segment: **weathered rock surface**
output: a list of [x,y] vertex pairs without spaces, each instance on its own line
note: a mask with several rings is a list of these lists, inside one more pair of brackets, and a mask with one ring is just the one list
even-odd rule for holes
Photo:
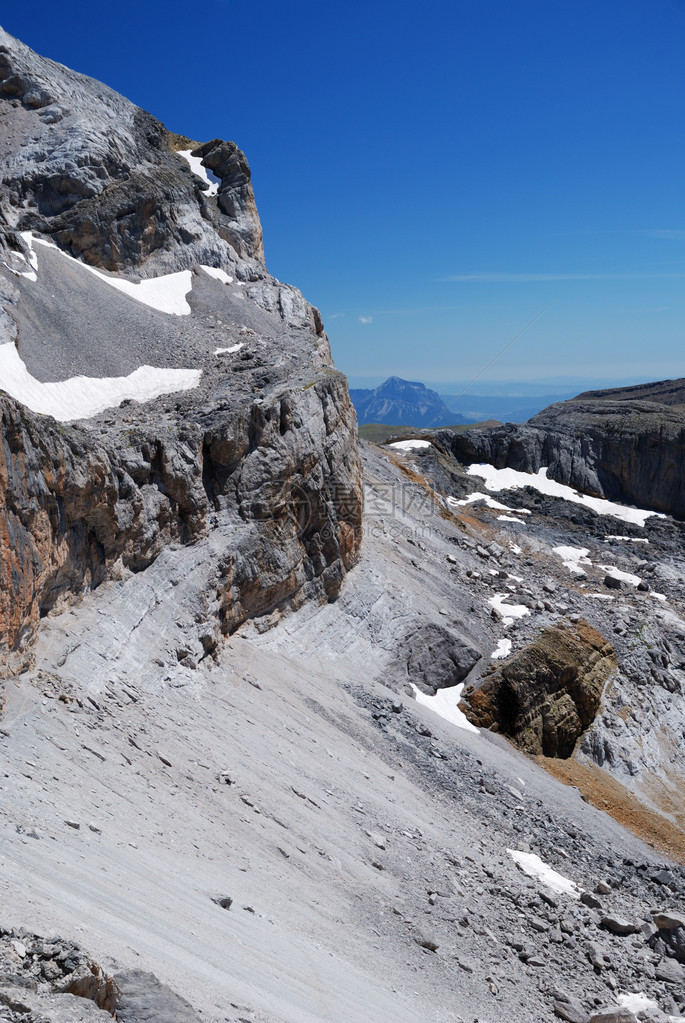
[[526,424],[509,424],[489,430],[469,431],[459,434],[441,431],[436,438],[462,463],[487,462],[499,468],[508,467],[521,471],[535,473],[543,466],[548,467],[548,477],[590,494],[671,514],[685,518],[685,485],[682,468],[685,457],[685,410],[682,404],[669,400],[682,394],[683,381],[673,381],[667,391],[668,403],[661,403],[659,386],[653,385],[645,392],[651,396],[643,399],[641,388],[627,389],[614,398],[614,392],[598,392],[551,406],[539,413]]
[[[0,242],[8,259],[0,266],[0,289],[4,298],[0,341],[14,346],[37,382],[58,382],[83,374],[97,378],[128,375],[143,365],[201,367],[201,384],[179,396],[125,406],[72,425],[35,414],[10,397],[0,397],[0,659],[12,653],[15,667],[26,664],[38,620],[59,603],[116,577],[143,570],[170,544],[192,545],[218,528],[230,537],[208,573],[208,634],[233,632],[247,618],[313,600],[334,600],[359,555],[362,494],[355,417],[344,378],[334,370],[321,318],[297,290],[270,277],[264,267],[261,234],[246,158],[234,143],[214,140],[199,147],[170,135],[158,121],[101,84],[44,59],[0,30],[0,135],[4,169],[0,192]],[[88,271],[73,257],[102,269],[134,271],[138,279],[191,268],[188,315],[173,315],[128,297]],[[191,148],[220,181],[215,198],[174,148]],[[41,233],[58,246],[30,253],[23,232]],[[215,280],[203,267],[220,270]]]
[[400,682],[414,684],[428,694],[434,694],[437,690],[450,687],[462,682],[481,659],[481,653],[474,645],[474,641],[454,629],[434,623],[421,623],[409,628],[400,642],[397,663],[393,668],[393,675]]
[[3,170],[0,197],[7,229],[37,231],[50,236],[62,248],[96,266],[111,270],[134,269],[144,277],[208,262],[217,265],[248,260],[256,277],[265,277],[261,231],[246,158],[233,142],[213,141],[196,152],[222,181],[216,199],[205,196],[206,187],[174,149],[195,149],[197,144],[171,136],[158,120],[106,86],[40,56],[0,29],[0,84]]
[[498,668],[492,668],[477,683],[466,686],[460,706],[475,725],[499,731],[528,753],[564,758],[570,756],[578,739],[594,719],[600,706],[604,685],[617,665],[615,653],[610,643],[593,627],[583,620],[573,624],[561,623],[544,630],[538,638]]

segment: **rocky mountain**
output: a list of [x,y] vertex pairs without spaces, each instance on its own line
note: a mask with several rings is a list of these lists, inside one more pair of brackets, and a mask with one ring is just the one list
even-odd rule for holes
[[[2,650],[0,889],[0,1017],[14,1023],[144,1023],[405,1023],[485,1020],[672,1023],[685,1017],[685,631],[683,530],[673,480],[660,486],[648,459],[664,474],[679,452],[670,423],[679,403],[592,395],[548,410],[537,424],[463,436],[442,429],[389,446],[360,445],[345,379],[334,369],[320,315],[298,292],[267,273],[247,160],[233,143],[184,140],[100,84],[43,59],[3,32],[0,44],[2,342],[0,346],[0,611]],[[657,512],[646,485],[669,507]],[[624,489],[607,501],[612,478]]]
[[397,377],[391,377],[375,389],[350,389],[350,395],[360,424],[373,423],[384,423],[394,425],[406,425],[414,427],[436,427],[459,424],[467,421],[463,416],[450,410],[436,392],[429,389],[419,382],[410,382]]
[[550,478],[592,494],[665,512],[681,518],[685,517],[685,485],[682,469],[685,460],[685,380],[676,380],[626,388],[619,391],[587,392],[572,400],[550,406],[523,425],[508,424],[488,431],[472,431],[444,438],[457,458],[466,462],[486,461],[500,468],[507,467],[534,474],[546,465]]

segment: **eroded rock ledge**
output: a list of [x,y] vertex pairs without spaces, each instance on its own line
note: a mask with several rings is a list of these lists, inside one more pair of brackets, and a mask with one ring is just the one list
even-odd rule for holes
[[478,727],[501,732],[527,753],[566,758],[573,753],[577,740],[594,719],[600,707],[604,685],[618,664],[612,645],[583,619],[576,623],[561,623],[545,629],[536,640],[499,667],[490,669],[478,682],[465,688],[460,706],[471,722]]
[[266,400],[258,399],[225,409],[216,406],[196,411],[195,422],[177,422],[172,427],[111,431],[98,442],[88,431],[34,415],[9,397],[0,397],[0,633],[3,637],[0,655],[14,654],[18,666],[26,662],[37,623],[60,599],[92,589],[114,574],[145,569],[169,543],[192,544],[220,523],[236,526],[212,585],[217,589],[220,632],[231,633],[246,619],[303,599],[334,600],[347,572],[360,557],[362,500],[360,463],[354,430],[354,415],[343,376],[331,372],[311,387]]

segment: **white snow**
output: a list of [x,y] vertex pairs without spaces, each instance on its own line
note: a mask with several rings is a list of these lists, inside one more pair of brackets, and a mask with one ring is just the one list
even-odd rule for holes
[[189,150],[185,151],[178,151],[178,155],[184,158],[188,163],[193,173],[210,187],[203,193],[207,196],[215,196],[221,183],[221,179],[217,177],[207,168],[202,163],[202,159],[191,155],[192,151]]
[[585,577],[586,573],[580,564],[589,565],[593,563],[588,559],[589,549],[583,548],[577,548],[570,546],[560,546],[552,549],[562,560],[564,566],[568,568],[571,573]]
[[605,541],[619,541],[640,543],[644,543],[648,544],[650,541],[646,538],[626,536],[624,535],[609,535],[605,535]]
[[660,593],[653,591],[649,591],[649,595],[654,598],[662,602],[666,602],[667,598],[665,594]]
[[483,502],[489,508],[506,512],[515,512],[518,514],[529,515],[532,513],[527,509],[514,509],[499,502],[486,494],[478,492],[474,492],[464,499],[457,499],[450,496],[446,499],[451,506],[463,506],[478,502]]
[[591,598],[596,598],[596,599],[612,601],[615,599],[613,595],[598,593],[590,593],[586,595]]
[[664,517],[663,514],[630,507],[580,493],[567,486],[547,478],[547,467],[542,467],[537,474],[526,473],[508,468],[498,469],[488,464],[473,464],[466,469],[469,475],[481,477],[485,482],[486,488],[496,492],[509,489],[517,489],[528,486],[547,496],[558,497],[571,502],[579,504],[599,514],[607,515],[642,526],[650,516]]
[[597,567],[612,577],[628,583],[636,587],[641,581],[641,577],[623,571],[614,566],[608,565],[598,565]]
[[629,1010],[636,1014],[645,1011],[660,1011],[657,1002],[647,996],[643,993],[630,993],[618,994],[617,999],[618,1003],[621,1007]]
[[228,347],[215,349],[214,355],[217,356],[234,353],[240,350],[244,345],[243,341],[235,345]]
[[391,448],[403,451],[408,451],[427,448],[431,446],[431,441],[415,439],[413,440],[409,440],[394,442],[389,445]]
[[96,276],[101,280],[117,290],[156,310],[175,315],[187,315],[191,313],[191,308],[185,298],[192,288],[192,271],[186,270],[136,282],[108,275],[71,257],[46,240],[34,237],[28,232],[23,232],[23,237],[31,248],[32,258],[32,266],[36,266],[34,245],[39,244],[59,252],[61,256]]
[[20,232],[20,236],[29,248],[29,263],[32,269],[30,271],[22,272],[21,275],[33,282],[37,282],[37,272],[38,266],[37,257],[32,245],[32,233],[27,231],[28,232]]
[[497,647],[491,655],[491,659],[498,659],[506,657],[511,653],[512,643],[510,639],[500,639]]
[[511,544],[511,549],[513,553],[518,555],[522,553],[522,548],[518,545],[514,543]]
[[198,386],[201,376],[201,370],[156,368],[149,366],[142,366],[126,377],[101,378],[73,377],[63,381],[47,383],[39,382],[29,372],[12,342],[0,345],[0,388],[35,412],[51,416],[60,421],[88,418],[108,408],[117,406],[126,399],[144,402],[164,394],[187,390]]
[[537,877],[548,887],[559,894],[566,894],[576,899],[580,898],[582,890],[577,884],[559,873],[542,861],[538,855],[533,853],[528,853],[507,849],[508,853],[523,872],[533,877]]
[[503,515],[496,516],[501,521],[512,522],[524,525],[528,524],[524,520],[516,517],[512,515]]
[[200,264],[201,268],[209,275],[225,284],[230,284],[233,282],[233,278],[222,269],[202,264]]
[[504,601],[509,594],[497,593],[487,601],[487,602],[502,615],[503,626],[507,627],[512,624],[515,619],[521,618],[531,613],[525,605],[515,605],[505,604]]
[[480,734],[479,729],[472,725],[458,707],[464,682],[453,687],[438,690],[434,696],[428,696],[412,684],[414,690],[416,701],[420,704],[429,708],[448,721],[462,729]]

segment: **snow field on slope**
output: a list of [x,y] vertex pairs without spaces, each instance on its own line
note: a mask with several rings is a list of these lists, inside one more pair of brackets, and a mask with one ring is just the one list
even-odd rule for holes
[[577,884],[556,871],[542,860],[537,854],[522,852],[515,850],[507,849],[508,853],[523,872],[532,877],[537,877],[549,888],[559,894],[565,894],[579,900],[582,890]]
[[[64,252],[48,241],[35,237],[29,232],[23,232],[21,236],[31,251],[31,266],[37,271],[38,265],[34,246],[38,244],[58,252],[61,256],[97,277],[102,281],[124,294],[155,310],[172,315],[190,315],[191,308],[186,298],[193,286],[193,274],[190,269],[134,282],[107,274],[78,260]],[[209,275],[225,284],[231,284],[234,279],[221,269],[200,264],[201,268]],[[37,272],[23,275],[33,281],[37,281]]]
[[524,605],[516,605],[506,604],[505,601],[510,594],[506,593],[496,593],[494,596],[488,599],[488,604],[496,610],[502,617],[502,623],[505,628],[513,624],[514,620],[518,619],[530,614],[529,608]]
[[409,440],[394,442],[388,446],[392,448],[401,451],[409,451],[429,448],[431,445],[431,441],[415,439],[413,440]]
[[526,515],[532,515],[531,511],[527,509],[515,509],[503,504],[486,494],[475,492],[463,499],[458,499],[451,497],[447,497],[447,502],[452,506],[464,506],[475,503],[482,502],[490,509]]
[[504,490],[530,487],[547,496],[555,497],[584,506],[598,514],[611,516],[643,527],[648,517],[665,517],[662,513],[653,512],[623,505],[603,499],[591,497],[580,493],[570,487],[547,478],[547,467],[542,467],[537,474],[526,473],[508,468],[502,469],[484,463],[467,466],[467,474],[484,479],[487,490],[498,492]]
[[480,734],[479,729],[470,723],[458,706],[463,688],[463,683],[455,686],[438,690],[433,696],[429,696],[412,684],[417,703],[427,707],[446,720],[462,729]]
[[586,573],[580,565],[593,565],[588,557],[589,549],[583,548],[577,548],[570,546],[560,546],[552,548],[553,552],[561,558],[564,565],[573,574],[585,577]]
[[34,412],[52,416],[61,422],[88,418],[108,408],[116,407],[125,399],[145,402],[164,394],[187,390],[199,386],[201,370],[157,368],[143,365],[126,377],[94,378],[79,376],[56,382],[44,383],[33,377],[20,357],[13,342],[0,345],[0,388]]

